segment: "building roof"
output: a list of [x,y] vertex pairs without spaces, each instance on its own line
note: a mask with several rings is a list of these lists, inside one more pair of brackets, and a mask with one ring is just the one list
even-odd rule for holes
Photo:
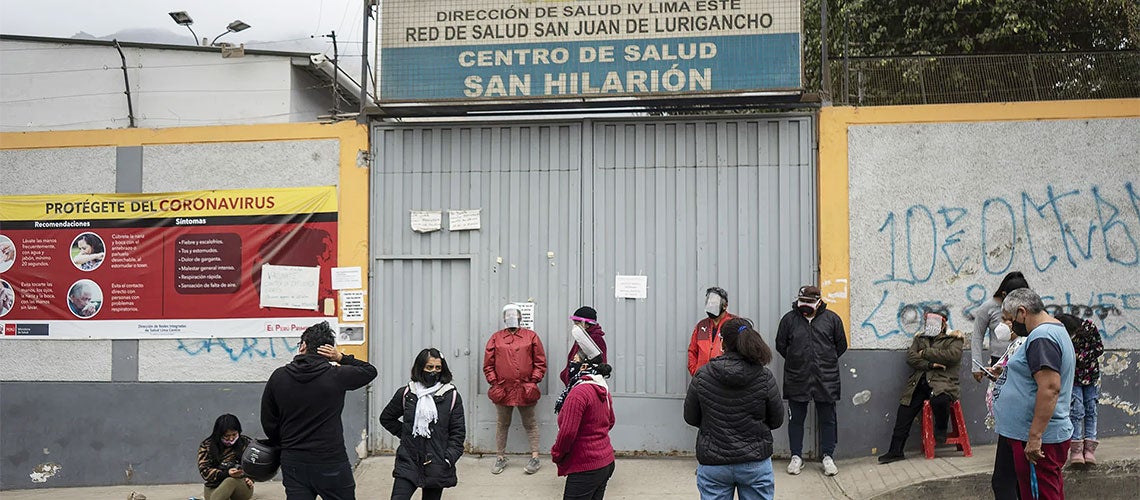
[[[102,46],[113,47],[116,42],[106,40],[84,39],[6,34],[0,34],[0,41],[16,41],[81,45]],[[151,43],[119,41],[119,45],[123,47],[129,47],[160,50],[178,50],[183,51],[219,53],[219,47]],[[295,52],[245,48],[244,53],[248,55],[259,55],[289,57],[308,57],[315,53],[305,52]]]

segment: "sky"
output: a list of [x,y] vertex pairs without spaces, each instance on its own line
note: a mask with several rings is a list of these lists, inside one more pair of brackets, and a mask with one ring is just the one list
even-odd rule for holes
[[[199,37],[213,38],[224,32],[231,21],[239,19],[253,27],[242,32],[229,34],[220,40],[235,43],[246,42],[248,48],[275,50],[298,50],[303,47],[319,51],[323,44],[331,55],[331,44],[324,38],[312,39],[308,37],[336,31],[341,57],[360,55],[363,7],[363,0],[0,0],[0,32],[7,34],[70,37],[82,31],[100,38],[127,29],[160,29],[185,37],[185,43],[192,43],[192,37],[187,29],[174,23],[168,13],[174,11],[187,11],[194,20],[192,27]],[[128,41],[148,41],[122,39]]]

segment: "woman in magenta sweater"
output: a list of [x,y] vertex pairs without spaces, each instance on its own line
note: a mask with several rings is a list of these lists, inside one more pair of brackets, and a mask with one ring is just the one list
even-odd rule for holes
[[[587,360],[580,351],[570,363],[568,372],[570,383],[555,404],[559,431],[551,452],[552,460],[557,466],[559,476],[567,476],[563,500],[603,500],[608,481],[613,474],[615,457],[609,434],[615,423],[612,398],[605,380],[612,371],[612,366],[603,363],[600,353]],[[592,352],[587,347],[581,351]]]

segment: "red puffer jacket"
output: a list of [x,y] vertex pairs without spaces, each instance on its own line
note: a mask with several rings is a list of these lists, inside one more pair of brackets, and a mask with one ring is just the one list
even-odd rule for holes
[[540,339],[534,331],[523,328],[514,330],[506,329],[495,332],[488,341],[485,351],[483,370],[490,387],[487,395],[494,404],[506,406],[533,406],[541,396],[537,384],[544,377],[547,368],[545,352]]

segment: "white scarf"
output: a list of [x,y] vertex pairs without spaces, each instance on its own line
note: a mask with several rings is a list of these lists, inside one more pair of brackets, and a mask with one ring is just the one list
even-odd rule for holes
[[409,388],[415,393],[417,400],[412,432],[413,436],[418,436],[430,438],[431,434],[431,430],[430,425],[436,422],[438,417],[437,409],[433,397],[435,393],[443,388],[444,384],[438,383],[430,387],[425,387],[418,382],[412,382],[409,384]]

